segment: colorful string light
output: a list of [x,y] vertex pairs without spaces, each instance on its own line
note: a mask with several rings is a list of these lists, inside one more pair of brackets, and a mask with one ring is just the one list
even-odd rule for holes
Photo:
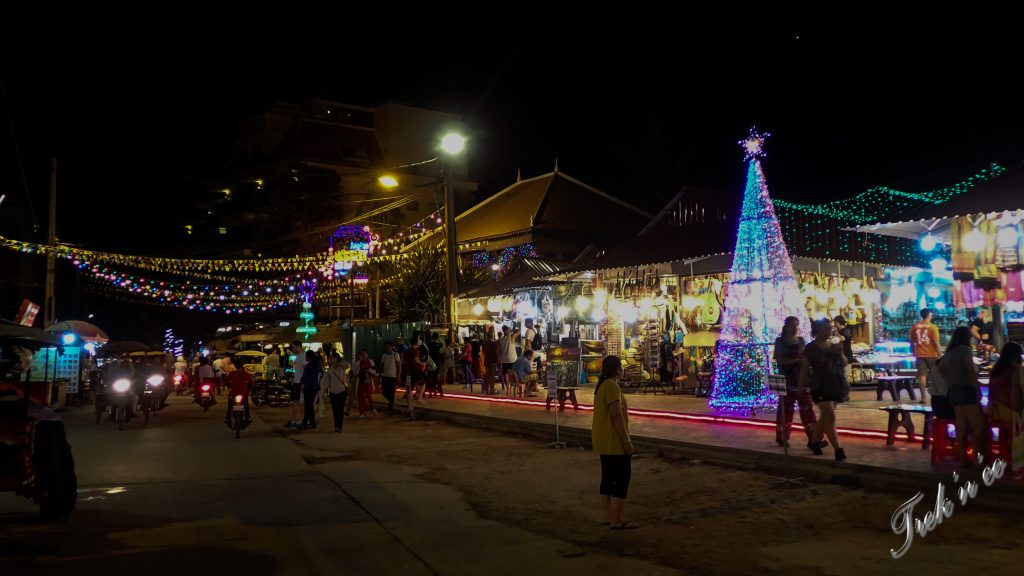
[[[488,269],[494,279],[506,275],[514,264],[527,257],[537,257],[538,253],[532,243],[526,243],[519,246],[510,247],[494,252],[478,252],[470,255],[470,266],[478,269],[483,268]],[[497,264],[497,269],[493,268]]]

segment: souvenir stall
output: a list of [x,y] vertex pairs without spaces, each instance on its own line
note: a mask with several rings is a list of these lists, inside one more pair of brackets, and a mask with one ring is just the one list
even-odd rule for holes
[[890,339],[905,339],[905,334],[919,310],[926,307],[932,310],[945,342],[956,326],[971,325],[981,353],[986,354],[1001,347],[1009,335],[1010,326],[1017,328],[1024,319],[1024,293],[1021,276],[1024,265],[1024,209],[907,221],[871,226],[872,232],[918,238],[922,251],[928,254],[931,268],[910,273],[890,274],[888,297],[882,304],[887,313],[884,327]]
[[557,317],[570,336],[579,338],[583,371],[581,380],[594,385],[598,380],[603,358],[608,355],[618,355],[623,361],[625,386],[643,386],[659,380],[665,363],[673,359],[670,348],[665,354],[665,344],[682,343],[683,327],[678,316],[678,278],[670,275],[660,275],[655,267],[647,270],[621,270],[605,274],[591,274],[588,281],[575,284],[578,295],[566,299],[567,304],[557,308]]

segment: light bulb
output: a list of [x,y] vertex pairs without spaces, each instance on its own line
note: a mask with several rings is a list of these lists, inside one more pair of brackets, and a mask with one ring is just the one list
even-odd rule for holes
[[927,234],[921,239],[920,244],[921,250],[925,252],[929,252],[935,249],[938,243],[938,241],[936,237],[929,233]]

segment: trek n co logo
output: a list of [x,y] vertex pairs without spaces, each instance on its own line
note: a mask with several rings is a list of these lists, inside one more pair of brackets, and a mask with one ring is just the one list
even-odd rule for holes
[[[924,499],[923,493],[919,492],[912,498],[898,507],[891,518],[891,527],[894,533],[905,537],[902,548],[889,550],[894,559],[899,559],[911,549],[915,533],[922,538],[935,529],[945,520],[953,516],[955,505],[954,501],[945,496],[945,485],[940,481],[937,491],[934,509],[930,510],[921,518],[913,518],[914,507]],[[986,486],[990,486],[1004,475],[1007,465],[1005,461],[997,458],[991,465],[984,468],[981,475],[982,483]],[[969,479],[964,485],[957,487],[956,495],[962,507],[977,496],[979,484]],[[953,476],[954,483],[960,482],[960,475],[954,471]]]

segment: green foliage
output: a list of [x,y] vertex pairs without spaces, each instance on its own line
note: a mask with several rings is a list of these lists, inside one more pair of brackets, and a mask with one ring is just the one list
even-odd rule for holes
[[422,247],[389,267],[392,269],[385,272],[386,281],[382,288],[382,296],[389,319],[398,322],[418,322],[427,321],[435,323],[445,322],[446,310],[446,256],[443,248],[433,247]]

